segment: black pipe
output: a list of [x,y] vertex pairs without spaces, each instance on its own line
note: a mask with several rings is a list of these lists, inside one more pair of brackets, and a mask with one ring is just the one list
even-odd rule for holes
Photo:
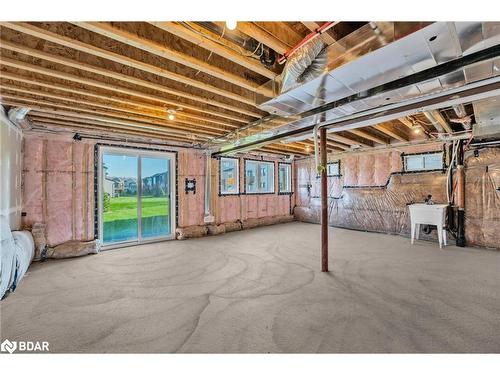
[[456,245],[460,247],[465,247],[466,243],[465,238],[465,209],[464,205],[465,197],[465,184],[464,157],[463,140],[460,140],[459,142],[457,158],[457,172],[459,175],[457,176],[459,183],[457,187],[460,191],[458,192],[458,196],[463,198],[459,199],[458,205],[457,220],[457,234]]

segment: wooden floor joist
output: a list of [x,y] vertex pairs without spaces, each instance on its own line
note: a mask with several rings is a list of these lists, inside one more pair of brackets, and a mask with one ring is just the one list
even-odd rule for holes
[[147,121],[143,118],[137,116],[133,116],[125,114],[115,113],[93,109],[89,109],[67,105],[53,103],[36,99],[21,98],[16,96],[2,94],[2,98],[1,102],[11,105],[18,106],[25,106],[28,102],[30,108],[34,108],[41,111],[46,110],[60,109],[63,114],[70,115],[86,116],[84,118],[120,123],[140,129],[164,129],[181,134],[187,131],[216,136],[221,135],[220,131],[193,128],[192,126],[183,126],[172,123],[152,119]]
[[284,43],[265,30],[256,25],[252,22],[238,22],[238,30],[269,47],[280,54],[283,54],[292,47]]
[[351,129],[353,130],[349,130],[349,132],[358,136],[372,141],[376,143],[378,143],[382,145],[386,145],[389,143],[388,142],[381,138],[372,134],[367,132],[367,131],[360,129]]
[[[98,94],[93,93],[87,90],[74,89],[70,87],[57,84],[50,84],[42,82],[38,80],[34,82],[30,79],[25,78],[21,76],[16,75],[5,72],[1,72],[0,79],[8,79],[16,82],[20,82],[31,85],[29,87],[37,86],[59,91],[67,92],[71,94],[75,94],[84,97],[89,97],[104,101],[110,101],[115,103],[122,104],[145,109],[161,113],[165,111],[165,107],[156,105],[157,106],[151,105],[147,103],[134,101],[106,95]],[[219,121],[207,116],[200,116],[184,111],[179,112],[180,117],[190,118],[231,128],[238,128],[239,126],[229,122]],[[64,98],[75,99],[75,97],[61,96]],[[12,87],[9,85],[2,85],[5,87]]]
[[[277,77],[277,74],[267,68],[257,59],[247,56],[240,52],[236,52],[242,48],[235,45],[231,47],[231,43],[220,37],[217,42],[209,39],[216,36],[210,36],[208,31],[197,30],[197,27],[191,23],[186,22],[192,29],[192,30],[178,22],[149,22],[154,26],[177,36],[207,50],[236,63],[254,72],[273,80]],[[207,38],[199,34],[203,33],[207,35]]]
[[108,60],[136,69],[191,86],[232,100],[250,105],[255,105],[254,99],[245,97],[197,80],[167,70],[111,51],[58,34],[30,24],[21,22],[17,23],[5,22],[0,22],[0,25],[16,31],[58,44],[69,48]]
[[182,53],[155,42],[138,36],[130,32],[119,29],[107,23],[101,22],[73,22],[77,26],[139,49],[158,56],[192,68],[253,92],[261,92],[266,95],[272,95],[271,89],[260,88],[258,83],[244,78],[231,73],[218,67],[194,58],[187,54]]
[[400,135],[391,129],[386,125],[383,125],[379,124],[372,127],[387,135],[393,138],[403,142],[407,142],[409,139],[406,137]]
[[[109,104],[86,100],[81,98],[74,98],[55,94],[30,88],[28,89],[6,84],[0,83],[0,87],[4,90],[38,96],[45,98],[49,98],[68,102],[72,102],[76,104],[85,105],[122,112],[141,115],[146,119],[150,117],[164,120],[166,118],[166,114],[157,110],[154,112],[144,112],[143,110]],[[189,121],[185,118],[183,112],[176,113],[176,123],[191,125],[195,125],[204,128],[216,130],[227,131],[237,126],[227,126],[227,129],[222,128],[221,126],[210,124]],[[203,118],[202,121],[206,121]]]
[[[106,77],[133,84],[142,87],[162,92],[209,105],[222,108],[256,118],[261,117],[259,113],[235,106],[172,89],[164,86],[119,73],[96,67],[76,61],[56,56],[24,47],[15,46],[10,43],[1,42],[1,47],[6,49],[67,66],[77,69],[86,71]],[[178,101],[169,100],[160,96],[154,95],[99,81],[89,79],[27,63],[2,56],[0,63],[4,65],[45,75],[78,83],[89,85],[103,89],[119,92],[128,95],[136,96],[151,100],[158,101],[177,107],[182,107],[212,114],[221,117],[229,118],[235,121],[248,122],[236,116],[230,115],[201,108]]]

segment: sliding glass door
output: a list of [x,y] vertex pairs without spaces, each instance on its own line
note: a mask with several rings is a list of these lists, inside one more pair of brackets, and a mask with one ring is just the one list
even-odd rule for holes
[[99,169],[98,174],[99,188],[99,237],[105,247],[163,239],[173,238],[175,224],[173,211],[175,202],[170,199],[175,196],[174,154],[170,153],[100,146],[99,151]]

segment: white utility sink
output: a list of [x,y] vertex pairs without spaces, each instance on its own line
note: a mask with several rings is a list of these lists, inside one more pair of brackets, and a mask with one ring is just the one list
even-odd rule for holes
[[447,243],[445,224],[447,204],[433,204],[418,203],[407,206],[409,207],[411,223],[411,243],[413,244],[415,238],[419,240],[420,225],[436,225],[437,229],[440,249],[442,248],[443,242],[446,247]]

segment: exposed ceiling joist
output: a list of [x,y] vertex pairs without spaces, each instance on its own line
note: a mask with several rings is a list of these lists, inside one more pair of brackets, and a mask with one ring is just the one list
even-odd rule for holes
[[[196,25],[188,24],[194,29],[192,30],[183,26],[178,22],[149,22],[153,25],[176,36],[181,38],[218,55],[234,62],[254,72],[262,75],[270,79],[275,79],[278,75],[263,65],[258,60],[238,52],[237,49],[241,49],[240,47],[235,45],[231,48],[232,43],[221,38],[216,42],[204,36],[200,35],[201,31],[199,33],[192,31],[197,29]],[[205,30],[203,33],[207,34],[210,32]]]
[[107,23],[99,22],[73,22],[76,26],[101,35],[142,50],[144,51],[189,67],[253,92],[261,92],[266,95],[272,95],[272,91],[264,88],[259,88],[260,84],[234,74],[228,71],[195,58],[187,54],[182,53],[153,41],[140,37],[133,33],[115,27]]
[[284,54],[291,47],[286,44],[275,37],[267,31],[254,24],[253,22],[238,22],[238,30],[269,47],[280,54]]
[[[155,119],[165,120],[165,113],[153,112],[145,112],[142,110],[126,107],[102,103],[94,101],[85,100],[80,98],[72,98],[43,91],[33,89],[19,88],[19,87],[6,84],[0,84],[0,88],[4,90],[32,95],[47,98],[73,103],[76,105],[85,105],[93,107],[112,110],[114,111],[128,113],[143,116],[145,120]],[[175,123],[184,124],[190,126],[195,126],[201,128],[210,129],[223,132],[228,130],[216,125],[210,125],[203,123],[194,123],[188,120],[186,120],[182,113],[177,113]]]
[[[146,103],[133,101],[117,97],[95,94],[87,90],[74,89],[70,87],[56,84],[49,84],[39,81],[33,82],[33,80],[28,79],[15,75],[4,72],[2,72],[0,78],[25,83],[30,85],[30,92],[37,93],[48,97],[52,93],[33,89],[33,86],[43,87],[54,90],[67,92],[72,94],[76,94],[80,96],[89,97],[105,101],[110,101],[115,103],[127,105],[160,113],[165,113],[165,108],[161,106],[156,106]],[[237,128],[238,125],[213,119],[206,116],[200,116],[183,111],[178,114],[183,117],[215,124],[231,128]],[[82,99],[68,96],[60,95],[61,100],[80,100]],[[11,88],[12,90],[21,89],[21,87],[14,86],[6,84],[0,84],[2,86],[8,89]]]
[[79,51],[86,53],[105,59],[174,81],[181,82],[187,85],[230,99],[253,106],[255,104],[253,99],[245,97],[203,82],[199,80],[193,79],[141,61],[92,45],[34,26],[28,23],[21,22],[17,23],[1,22],[0,25],[19,32],[29,35]]
[[360,145],[363,147],[369,147],[367,148],[373,147],[369,144],[365,143],[361,141],[353,140],[347,137],[337,134],[328,134],[328,138],[331,139],[336,140],[336,141],[350,145]]
[[117,122],[141,129],[155,129],[160,130],[165,129],[168,131],[182,134],[187,131],[196,132],[213,136],[220,135],[220,131],[209,130],[197,128],[193,125],[195,128],[189,127],[154,119],[146,119],[142,117],[119,113],[115,113],[100,110],[83,108],[72,105],[68,105],[41,100],[10,95],[2,93],[2,101],[9,105],[20,106],[26,106],[26,103],[29,103],[29,107],[41,111],[45,109],[51,110],[54,108],[63,110],[62,114],[69,115],[78,113],[79,116],[84,115],[91,119],[104,121]]
[[[335,38],[334,38],[327,32],[324,33],[320,35],[321,39],[328,45],[330,45],[336,42]],[[305,21],[303,22],[302,22],[309,30],[313,32],[317,30],[320,26],[318,23],[314,22],[309,22]]]
[[407,142],[409,140],[408,138],[397,133],[386,125],[379,124],[373,126],[374,128],[391,137],[398,140],[403,142]]
[[[214,100],[204,98],[176,90],[171,89],[162,85],[143,80],[123,74],[96,67],[83,63],[14,44],[1,40],[0,47],[9,50],[78,69],[150,89],[181,97],[187,99],[218,107],[253,117],[260,117],[259,113],[250,111]],[[155,95],[145,93],[141,91],[129,89],[119,86],[85,78],[27,63],[2,56],[0,63],[4,65],[78,83],[89,85],[103,89],[115,91],[125,94],[162,102],[168,105],[187,108],[200,111],[246,123],[247,121],[238,117],[230,115],[220,112],[212,111],[191,105],[178,101],[174,101]]]
[[349,132],[363,138],[368,139],[374,142],[378,143],[382,145],[386,145],[389,143],[388,142],[384,140],[384,139],[367,132],[367,131],[359,129],[351,129],[353,130],[349,130]]

